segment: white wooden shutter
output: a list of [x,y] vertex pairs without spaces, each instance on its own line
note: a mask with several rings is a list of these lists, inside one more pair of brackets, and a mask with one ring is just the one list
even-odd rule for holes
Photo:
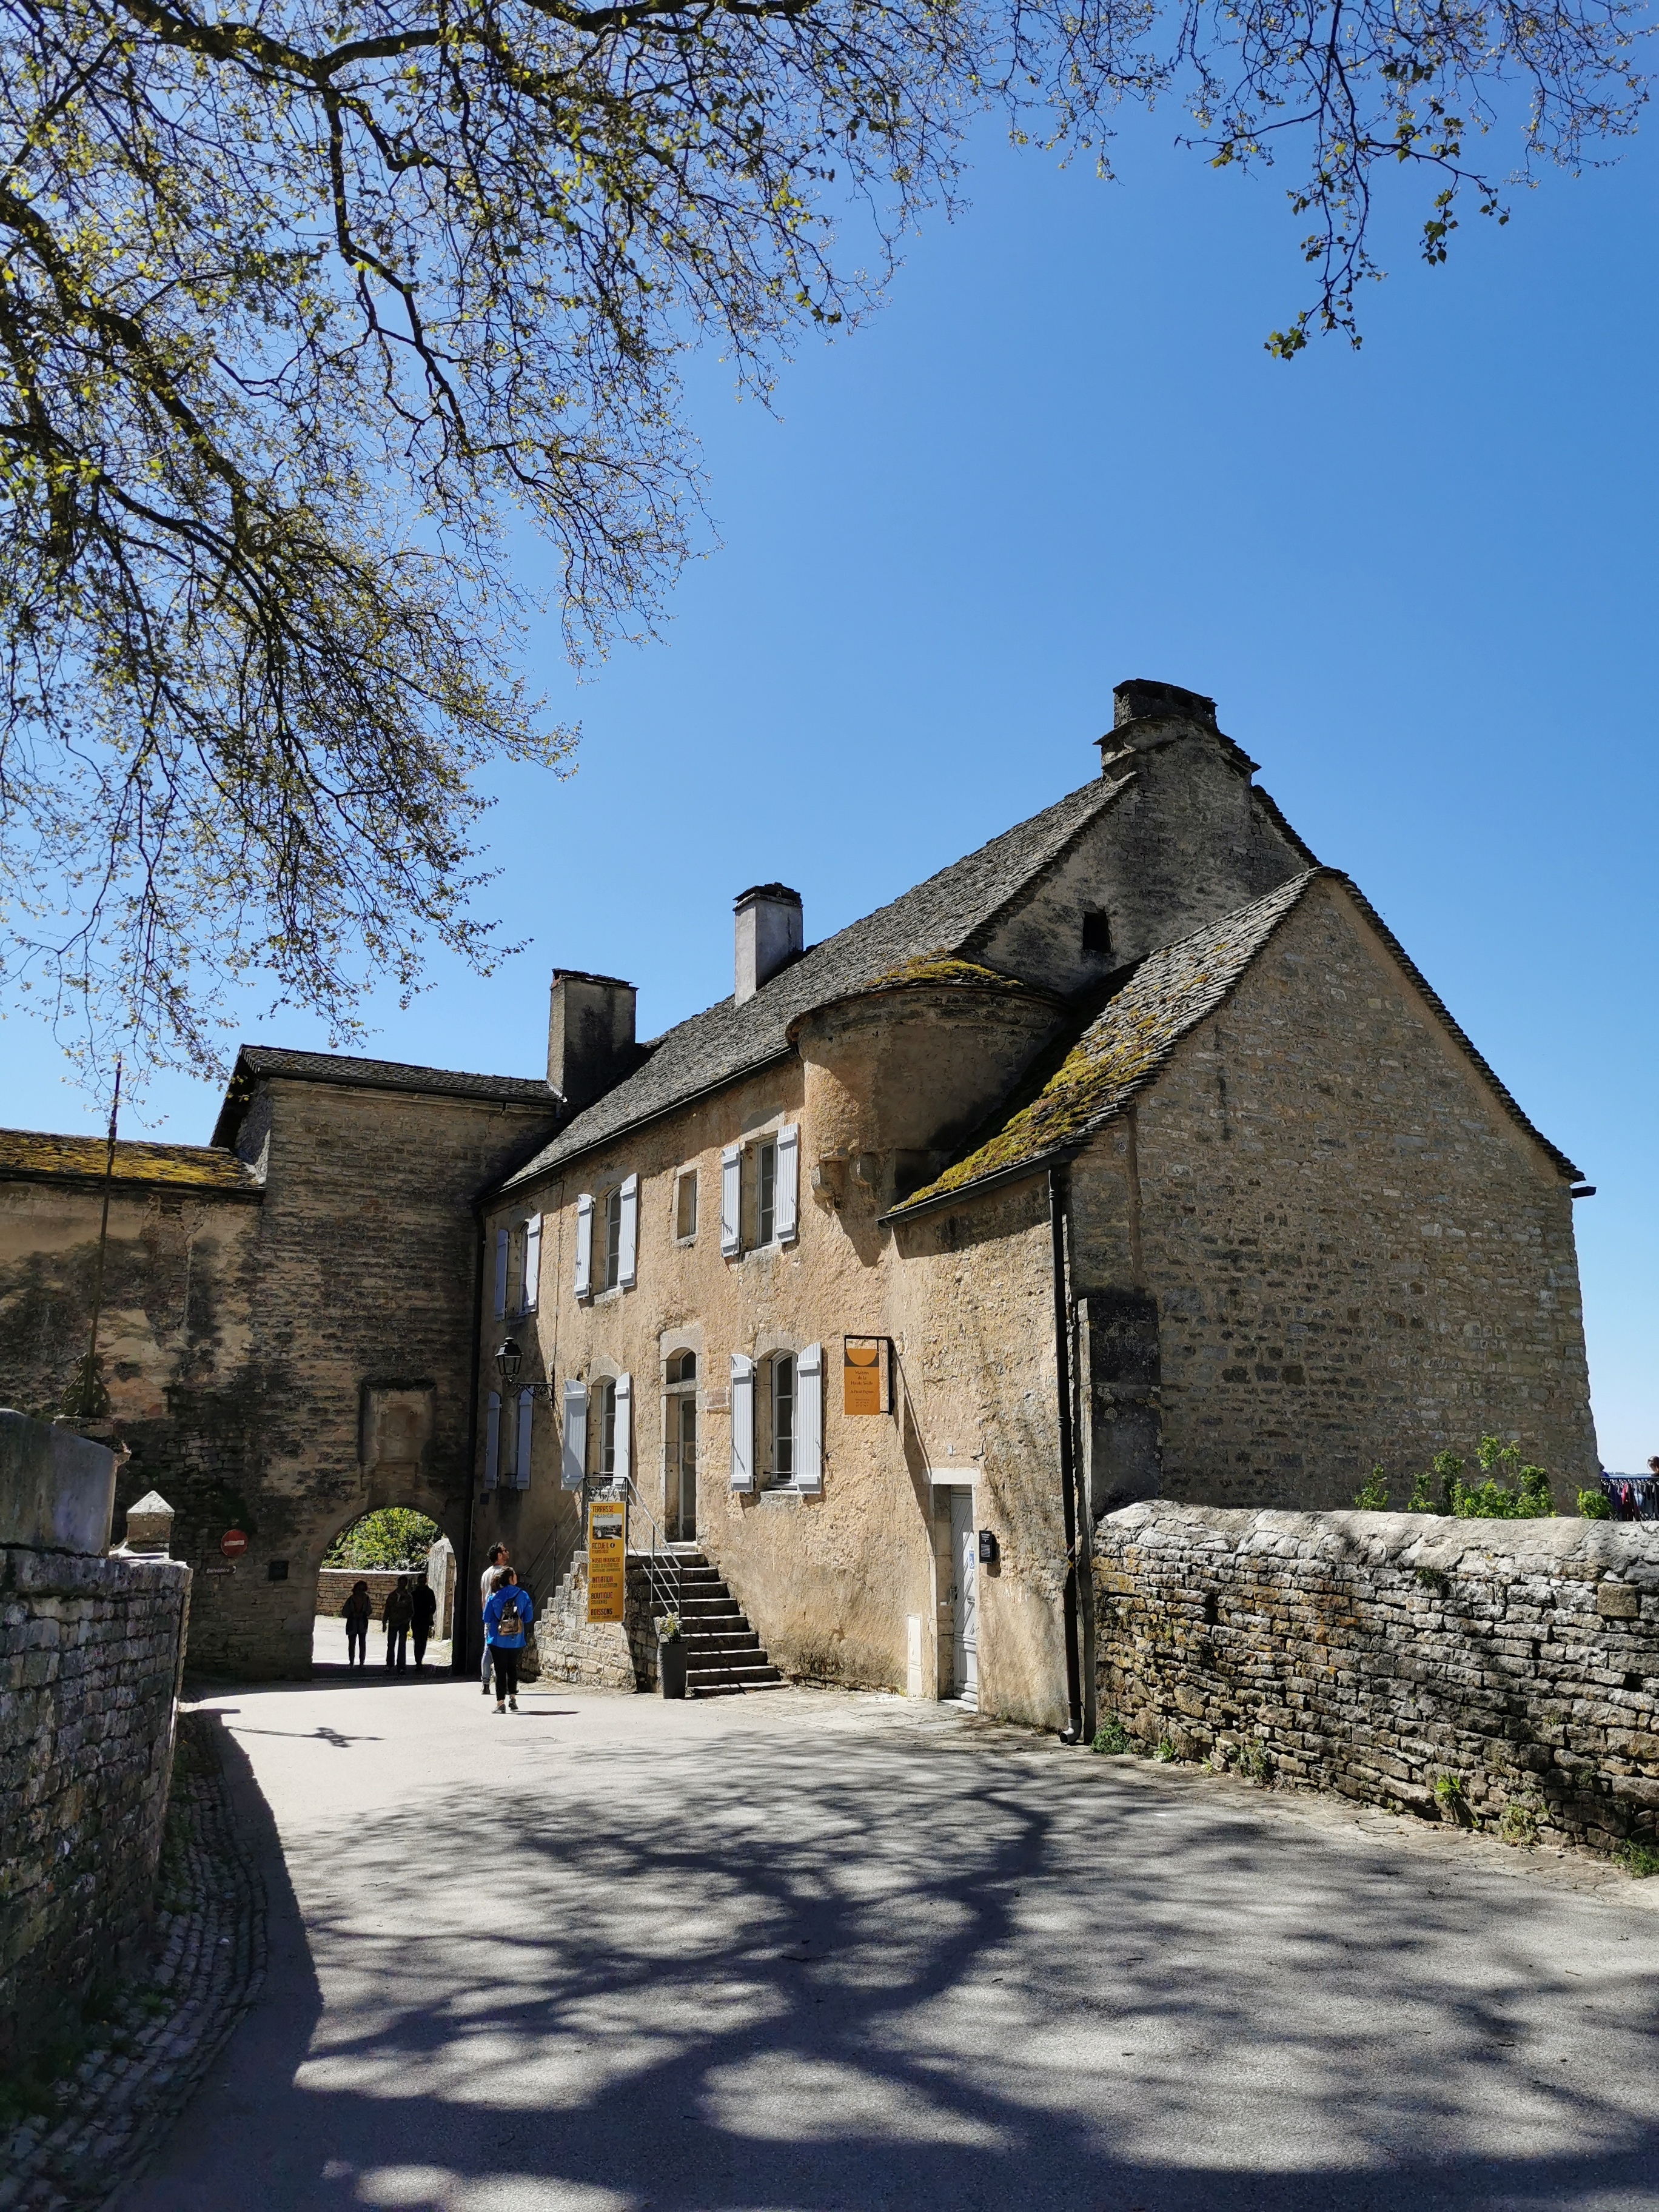
[[815,1342],[801,1351],[797,1360],[795,1483],[803,1492],[818,1493],[822,1486],[823,1443],[823,1346]]
[[496,1318],[503,1318],[507,1311],[507,1304],[509,1231],[504,1227],[496,1231],[495,1251],[494,1298],[494,1314]]
[[776,1177],[775,1198],[775,1238],[780,1243],[793,1241],[798,1234],[799,1155],[799,1127],[792,1124],[779,1130],[776,1143]]
[[621,1186],[618,1271],[618,1285],[629,1288],[635,1284],[636,1271],[638,1206],[638,1175],[630,1175]]
[[568,1378],[563,1387],[563,1420],[561,1485],[567,1491],[580,1491],[583,1486],[586,1455],[587,1392],[583,1382]]
[[741,1250],[740,1210],[742,1147],[735,1145],[724,1148],[721,1157],[720,1188],[720,1249],[723,1255],[734,1256]]
[[538,1306],[543,1216],[538,1213],[526,1220],[524,1235],[523,1274],[520,1304],[520,1310],[526,1313],[535,1311]]
[[592,1194],[583,1193],[578,1198],[576,1217],[574,1294],[581,1297],[590,1294],[591,1280],[594,1200]]
[[615,1379],[614,1475],[618,1481],[626,1482],[631,1479],[631,1445],[632,1392],[631,1376],[624,1373]]
[[488,1395],[485,1426],[485,1445],[483,1486],[485,1491],[495,1490],[498,1481],[500,1443],[501,1400],[498,1392],[492,1391]]
[[747,1355],[730,1354],[731,1444],[731,1489],[747,1492],[754,1489],[755,1386],[755,1364]]
[[517,1443],[514,1486],[521,1492],[530,1487],[533,1419],[534,1393],[527,1387],[520,1392],[517,1403]]

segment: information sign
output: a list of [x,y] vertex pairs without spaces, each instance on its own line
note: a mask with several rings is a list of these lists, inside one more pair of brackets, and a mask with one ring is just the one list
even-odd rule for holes
[[626,1505],[623,1500],[595,1501],[589,1504],[587,1537],[587,1620],[591,1624],[623,1622],[625,1617],[626,1572]]
[[844,1338],[843,1366],[843,1413],[848,1416],[879,1415],[887,1411],[885,1383],[885,1338]]
[[219,1549],[225,1559],[234,1559],[240,1557],[247,1551],[248,1537],[241,1529],[233,1528],[225,1532],[221,1539]]

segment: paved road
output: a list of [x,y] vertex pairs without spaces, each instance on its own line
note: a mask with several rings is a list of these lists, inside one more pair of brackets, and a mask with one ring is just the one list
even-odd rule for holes
[[1092,1756],[899,1699],[797,1692],[702,1706],[584,1692],[537,1695],[505,1720],[453,1678],[391,1684],[370,1681],[245,1690],[216,1699],[272,1882],[272,1966],[264,1996],[125,2212],[774,2212],[774,2208],[1064,2208],[1064,2212],[1393,2212],[1405,2207],[1659,2206],[1654,1993],[1659,1882],[1196,1773]]

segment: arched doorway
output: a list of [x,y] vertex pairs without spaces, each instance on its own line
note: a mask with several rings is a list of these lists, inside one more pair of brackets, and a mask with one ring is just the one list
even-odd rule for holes
[[319,1568],[312,1653],[313,1674],[336,1677],[351,1673],[432,1674],[450,1671],[457,1565],[454,1547],[436,1521],[417,1505],[380,1505],[359,1515],[340,1529],[325,1550]]

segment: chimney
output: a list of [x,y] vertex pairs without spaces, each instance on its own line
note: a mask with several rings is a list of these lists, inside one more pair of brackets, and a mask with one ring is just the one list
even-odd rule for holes
[[1129,679],[1114,686],[1114,727],[1099,739],[1103,775],[1121,774],[1133,755],[1152,753],[1181,738],[1196,736],[1218,743],[1231,767],[1248,776],[1258,765],[1218,729],[1215,700],[1171,684],[1146,679]]
[[804,940],[802,902],[798,892],[779,883],[751,887],[735,900],[735,996],[738,1005],[744,1004],[775,975],[802,954]]
[[620,979],[556,969],[551,978],[548,1050],[548,1082],[564,1099],[568,1111],[578,1111],[615,1085],[635,1065],[635,986]]

